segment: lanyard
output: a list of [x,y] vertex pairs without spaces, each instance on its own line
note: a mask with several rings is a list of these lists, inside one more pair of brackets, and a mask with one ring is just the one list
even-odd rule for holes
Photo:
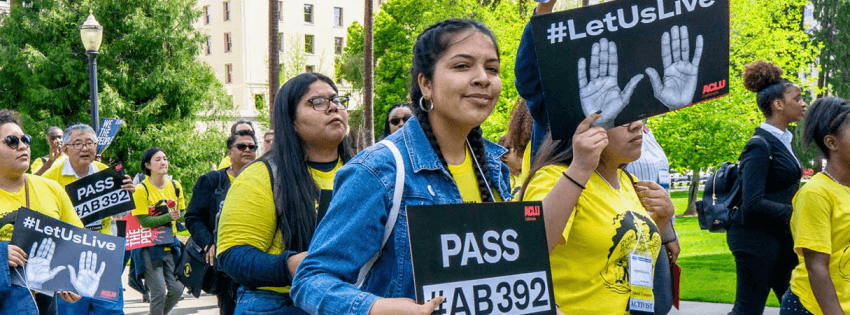
[[487,179],[476,158],[475,159],[474,151],[473,151],[468,139],[467,138],[466,143],[467,144],[470,154],[470,155],[476,167],[478,172],[480,173],[483,180],[490,196],[493,201],[495,202],[496,200],[493,193],[489,183],[488,183]]
[[[646,239],[643,234],[641,226],[637,216],[633,212],[630,206],[626,200],[622,192],[622,189],[616,189],[597,171],[595,171],[598,176],[612,189],[617,192],[627,211],[629,215],[633,217],[635,227],[638,231],[638,240],[636,241],[632,252],[636,251],[637,247],[641,240],[642,240],[645,246],[645,250],[649,250],[648,243],[647,245]],[[619,179],[619,171],[617,174],[618,181]]]
[[32,210],[30,206],[30,198],[28,186],[28,180],[25,174],[25,180],[24,187],[25,191],[26,205],[27,209],[28,209]]

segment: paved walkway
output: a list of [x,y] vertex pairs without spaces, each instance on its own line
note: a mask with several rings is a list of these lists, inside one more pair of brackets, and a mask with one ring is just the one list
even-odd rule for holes
[[[726,315],[732,308],[732,304],[730,304],[695,302],[682,301],[680,306],[681,310],[676,311],[675,307],[668,315]],[[763,314],[766,315],[779,315],[779,308],[766,308]]]

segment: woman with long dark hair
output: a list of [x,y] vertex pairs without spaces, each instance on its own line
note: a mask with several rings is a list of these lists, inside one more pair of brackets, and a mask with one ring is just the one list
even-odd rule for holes
[[303,73],[287,81],[281,88],[274,105],[274,141],[272,151],[256,162],[244,167],[241,173],[231,186],[222,211],[218,229],[217,253],[220,267],[240,286],[235,314],[266,312],[262,314],[304,314],[293,305],[289,293],[291,281],[296,269],[306,253],[317,224],[316,203],[321,189],[332,189],[335,172],[351,157],[345,142],[348,127],[347,98],[338,96],[338,89],[331,79],[319,73]]
[[783,72],[779,67],[764,61],[756,61],[746,67],[743,75],[744,87],[757,94],[757,106],[766,119],[755,131],[753,136],[746,144],[740,157],[740,165],[742,180],[742,203],[739,209],[731,214],[731,223],[727,233],[727,243],[735,258],[737,277],[736,300],[731,314],[762,314],[771,288],[779,299],[788,289],[792,270],[798,263],[793,247],[793,241],[789,224],[792,213],[792,198],[798,190],[803,169],[791,146],[793,135],[787,128],[789,124],[803,118],[806,104],[802,99],[800,87],[782,76]]
[[[491,30],[479,22],[468,20],[446,20],[432,25],[419,35],[413,49],[411,98],[415,105],[415,117],[409,120],[404,128],[386,138],[399,150],[403,165],[396,165],[391,149],[383,144],[374,145],[361,152],[340,170],[331,206],[314,236],[313,243],[293,282],[293,296],[297,305],[312,314],[429,314],[445,299],[436,298],[422,305],[416,304],[408,239],[405,205],[456,204],[466,202],[491,202],[510,198],[509,170],[499,157],[507,150],[484,139],[480,127],[495,107],[501,91],[500,62],[497,42]],[[392,234],[382,248],[382,241],[386,223],[393,204],[394,186],[397,167],[405,168],[404,186],[398,207],[398,220],[391,226]],[[380,256],[362,281],[358,281],[361,268],[378,252]]]
[[409,118],[410,119],[412,116],[412,110],[410,104],[402,103],[397,103],[390,107],[387,113],[387,117],[384,128],[381,138],[385,138],[391,134],[402,128]]
[[794,237],[794,249],[800,261],[793,271],[790,287],[782,298],[781,315],[816,314],[833,315],[850,314],[850,101],[835,97],[827,97],[814,102],[806,115],[803,139],[804,143],[814,142],[827,159],[823,172],[817,174],[798,191],[793,200],[794,211],[791,220],[791,231]]

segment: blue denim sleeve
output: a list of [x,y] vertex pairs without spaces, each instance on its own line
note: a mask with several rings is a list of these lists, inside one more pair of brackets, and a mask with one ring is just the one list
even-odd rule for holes
[[[8,266],[8,262],[4,266],[4,268],[0,268],[0,292],[7,293],[11,286],[10,270]],[[0,257],[7,258],[8,256],[8,248],[9,242],[3,240],[0,244]],[[0,301],[0,304],[2,304],[2,301]]]
[[[368,314],[374,302],[381,297],[362,291],[353,285],[361,268],[371,256],[381,250],[388,205],[387,194],[389,188],[382,183],[373,171],[360,164],[350,162],[336,173],[334,195],[326,215],[320,223],[314,235],[307,255],[301,263],[294,279],[291,294],[296,306],[311,314]],[[392,279],[385,279],[388,286]]]
[[250,245],[240,245],[228,249],[220,255],[218,262],[223,270],[233,279],[240,284],[250,288],[265,287],[283,287],[291,285],[292,279],[287,264],[287,259],[297,252],[291,251],[285,251],[279,255],[268,254]]
[[547,129],[548,123],[548,118],[536,52],[535,44],[530,21],[526,26],[523,32],[516,56],[515,71],[516,88],[520,96],[525,99],[531,115],[535,123]]

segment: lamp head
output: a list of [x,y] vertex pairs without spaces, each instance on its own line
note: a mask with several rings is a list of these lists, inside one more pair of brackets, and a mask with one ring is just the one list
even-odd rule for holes
[[99,49],[102,43],[103,27],[98,23],[90,10],[88,17],[84,23],[80,27],[80,35],[85,48],[87,53],[94,52],[96,53]]

